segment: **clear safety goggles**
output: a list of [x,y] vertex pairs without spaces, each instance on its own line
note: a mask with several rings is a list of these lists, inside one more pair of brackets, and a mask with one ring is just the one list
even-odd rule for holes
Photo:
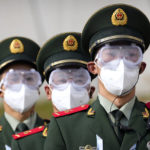
[[138,65],[142,62],[143,58],[142,49],[138,46],[134,45],[136,44],[132,44],[130,45],[117,45],[113,46],[109,45],[106,45],[101,48],[100,49],[97,54],[95,60],[98,65],[99,66],[104,67],[102,66],[113,65],[114,67],[117,66],[119,64],[120,60],[123,60],[125,64],[129,67],[133,67]]
[[91,78],[89,73],[86,69],[82,68],[72,68],[68,69],[57,69],[53,71],[52,72],[50,75],[49,80],[49,84],[53,86],[52,87],[59,89],[63,89],[62,90],[66,88],[70,83],[76,88],[84,88],[90,85],[91,81]]
[[34,89],[39,87],[41,84],[42,83],[40,74],[34,69],[28,70],[30,71],[24,70],[18,70],[10,69],[6,74],[6,76],[1,80],[0,85],[0,86],[4,85],[6,89],[6,87],[12,88],[16,86],[14,85],[19,85],[19,84],[21,85],[22,83],[26,85],[30,88]]

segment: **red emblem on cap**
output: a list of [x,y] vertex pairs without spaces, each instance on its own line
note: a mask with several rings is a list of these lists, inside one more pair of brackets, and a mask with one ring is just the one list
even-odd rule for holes
[[122,12],[117,12],[119,13],[115,13],[117,14],[115,15],[117,20],[123,20],[124,16]]
[[67,41],[68,46],[73,46],[75,43],[76,42],[72,39],[71,39]]
[[127,15],[123,9],[119,8],[117,8],[113,13],[111,17],[111,21],[113,25],[117,26],[121,26],[119,25],[123,26],[127,24],[128,19]]

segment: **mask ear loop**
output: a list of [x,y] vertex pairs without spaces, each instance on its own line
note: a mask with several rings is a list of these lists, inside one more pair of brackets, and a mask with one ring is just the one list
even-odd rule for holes
[[118,97],[117,95],[112,102],[110,107],[110,111],[108,112],[111,112],[112,107],[114,103]]

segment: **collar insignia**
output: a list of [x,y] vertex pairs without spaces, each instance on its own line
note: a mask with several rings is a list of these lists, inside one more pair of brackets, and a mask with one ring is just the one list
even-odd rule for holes
[[1,124],[0,127],[0,132],[1,132],[3,128]]
[[46,127],[43,132],[43,136],[46,137],[47,137],[47,131],[48,131],[47,127]]
[[122,26],[127,24],[128,18],[126,14],[123,9],[119,8],[115,10],[112,15],[111,20],[113,25],[117,26],[122,25]]
[[15,54],[18,53],[23,53],[24,51],[24,46],[22,42],[18,39],[15,39],[11,42],[10,47],[10,52]]
[[147,108],[145,108],[145,112],[142,112],[143,116],[143,118],[148,118],[149,116],[149,112]]
[[70,50],[75,51],[76,51],[78,47],[78,43],[76,39],[73,35],[68,35],[70,36],[67,36],[63,42],[63,46],[64,50],[68,51],[72,51]]
[[91,108],[90,108],[87,114],[89,116],[93,116],[95,113],[95,111]]

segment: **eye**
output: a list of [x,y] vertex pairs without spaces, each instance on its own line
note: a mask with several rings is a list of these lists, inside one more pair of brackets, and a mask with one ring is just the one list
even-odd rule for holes
[[65,84],[67,81],[64,79],[60,79],[56,80],[53,80],[53,82],[57,85],[61,84]]
[[20,81],[20,75],[19,77],[16,73],[16,75],[12,75],[7,77],[7,81],[11,84],[12,84],[16,83]]
[[133,52],[129,53],[126,57],[126,59],[132,61],[132,62],[136,62],[139,58],[138,54]]
[[33,81],[33,78],[32,77],[28,77],[27,76],[26,81],[31,82],[29,81]]
[[117,57],[116,56],[115,52],[110,51],[106,50],[108,51],[104,51],[102,55],[102,58],[104,62],[108,62],[113,60]]
[[82,80],[80,79],[76,80],[75,79],[75,83],[80,83],[78,84],[82,83]]

